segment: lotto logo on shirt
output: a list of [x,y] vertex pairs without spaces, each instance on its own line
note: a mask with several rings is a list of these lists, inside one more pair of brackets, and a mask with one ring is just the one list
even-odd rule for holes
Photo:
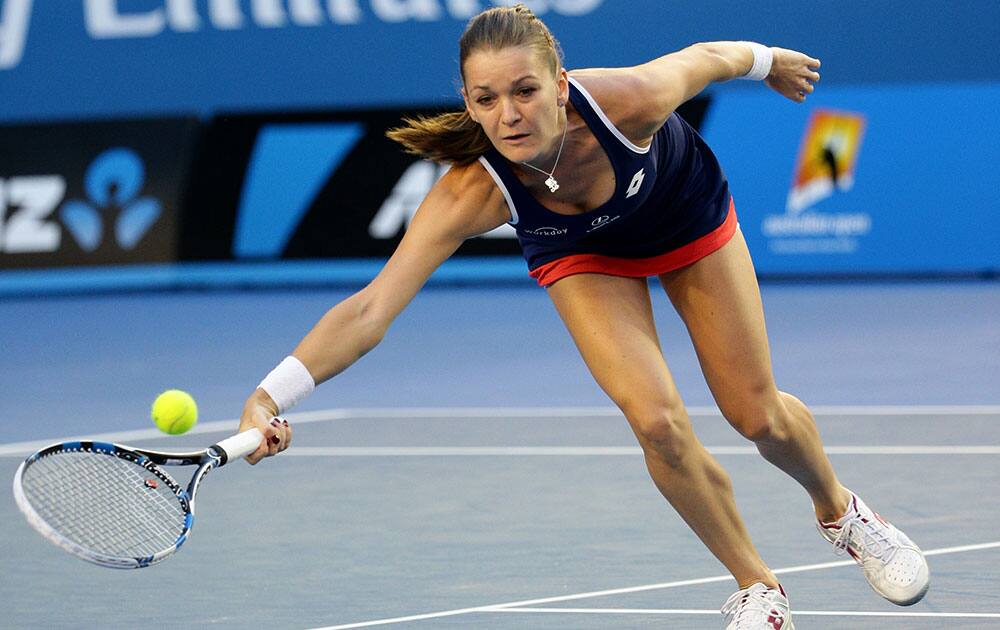
[[861,114],[828,110],[814,110],[804,133],[787,202],[787,212],[796,213],[832,195],[836,190],[847,191],[853,187],[855,168],[865,126],[865,119]]

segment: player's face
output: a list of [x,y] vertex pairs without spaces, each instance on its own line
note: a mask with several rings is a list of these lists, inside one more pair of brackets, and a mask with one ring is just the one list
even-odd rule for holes
[[565,124],[560,103],[568,99],[568,81],[564,69],[554,76],[543,55],[525,45],[498,50],[480,49],[470,54],[463,67],[464,85],[462,92],[471,117],[480,124],[493,144],[508,160],[518,162],[542,162],[553,159],[561,141]]

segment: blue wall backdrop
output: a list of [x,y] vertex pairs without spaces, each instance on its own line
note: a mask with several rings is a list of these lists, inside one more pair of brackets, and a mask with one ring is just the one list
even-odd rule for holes
[[[435,104],[456,99],[457,40],[468,17],[490,5],[511,3],[467,0],[1,0],[0,17],[0,121],[106,116],[206,113],[210,111],[360,107],[396,104]],[[864,2],[853,0],[810,7],[794,1],[532,0],[525,2],[546,20],[564,46],[568,68],[635,64],[699,40],[751,39],[810,52],[824,61],[824,83],[987,81],[1000,79],[995,47],[1000,38],[1000,4],[994,0],[963,0],[959,2]]]
[[[701,130],[727,171],[743,230],[760,274],[881,274],[986,273],[1000,271],[1000,222],[996,221],[1000,183],[1000,118],[995,114],[1000,100],[1000,84],[954,84],[855,86],[826,85],[811,96],[806,107],[782,101],[766,90],[718,95],[708,112]],[[829,146],[840,180],[831,181],[829,164],[823,163],[823,150]]]
[[[514,2],[485,0],[0,0],[0,270],[0,293],[158,287],[360,283],[373,275],[401,236],[416,206],[441,171],[404,155],[382,135],[404,115],[458,105],[457,41],[468,18],[487,7]],[[745,39],[801,50],[822,59],[822,82],[805,105],[795,105],[752,81],[710,86],[705,97],[687,104],[730,179],[743,229],[760,273],[775,276],[994,275],[1000,272],[1000,170],[1000,64],[995,63],[1000,31],[998,0],[843,2],[811,7],[793,1],[659,0],[525,0],[561,40],[568,68],[634,65],[697,41]],[[144,227],[128,248],[81,243],[81,213],[71,202],[83,198],[84,168],[112,149],[132,151],[149,177],[141,193],[164,202]],[[453,281],[525,281],[509,229],[469,242],[440,277]],[[91,224],[108,226],[129,201],[116,199],[86,214]],[[154,128],[164,120],[186,121],[186,142],[176,157],[165,148],[181,136]],[[40,197],[39,181],[60,188]],[[137,141],[121,134],[144,124]]]

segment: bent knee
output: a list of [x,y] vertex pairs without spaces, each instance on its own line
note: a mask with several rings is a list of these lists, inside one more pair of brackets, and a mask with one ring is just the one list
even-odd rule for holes
[[666,407],[652,407],[626,414],[642,446],[647,452],[652,449],[669,464],[679,463],[694,437],[689,420],[683,408],[673,409]]
[[727,414],[726,418],[739,433],[747,439],[756,443],[763,442],[777,442],[784,441],[787,436],[787,424],[784,410],[781,406],[771,405],[745,408],[736,413]]

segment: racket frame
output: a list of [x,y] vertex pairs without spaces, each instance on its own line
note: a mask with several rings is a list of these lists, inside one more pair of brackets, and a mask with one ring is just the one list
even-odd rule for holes
[[[204,476],[213,469],[254,451],[263,438],[258,429],[252,429],[226,439],[206,449],[188,452],[166,452],[128,446],[115,443],[83,440],[57,443],[44,447],[26,458],[19,466],[13,479],[13,492],[16,503],[31,526],[49,541],[73,555],[104,567],[123,569],[144,568],[158,563],[174,554],[187,539],[194,522],[194,499]],[[84,547],[63,535],[40,516],[27,498],[22,485],[24,471],[39,459],[67,452],[87,452],[123,459],[141,467],[167,485],[178,500],[185,515],[183,529],[172,546],[148,556],[136,557],[113,556]],[[182,486],[160,466],[193,466],[198,466],[186,488]]]

